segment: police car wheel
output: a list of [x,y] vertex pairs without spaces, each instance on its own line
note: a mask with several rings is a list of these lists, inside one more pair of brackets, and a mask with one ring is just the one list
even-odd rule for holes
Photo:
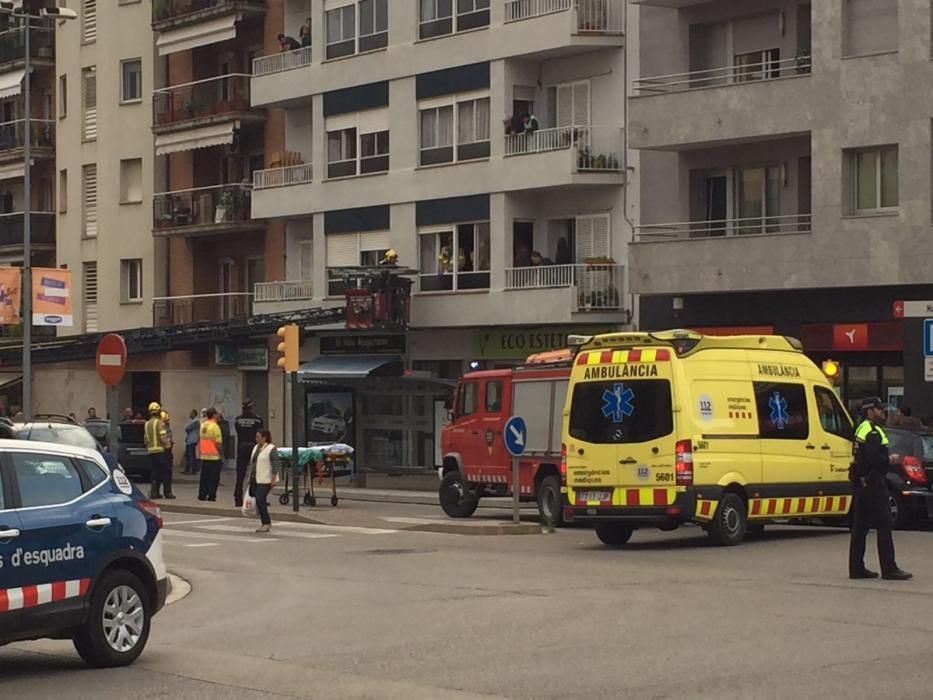
[[478,506],[478,499],[467,496],[464,485],[459,472],[451,471],[444,476],[439,488],[439,500],[444,513],[450,518],[468,518],[473,514]]
[[623,522],[597,522],[594,528],[597,536],[602,543],[612,547],[617,547],[625,545],[632,536],[634,529],[631,525]]
[[560,481],[557,476],[551,475],[544,478],[538,486],[536,497],[542,525],[550,527],[559,526],[562,522],[561,496]]
[[151,620],[151,603],[144,587],[137,577],[127,571],[115,570],[107,573],[95,584],[90,603],[88,617],[84,625],[74,636],[73,643],[78,653],[87,664],[94,667],[115,667],[128,665],[135,661],[144,649],[149,636]]
[[715,544],[722,546],[733,546],[741,543],[745,536],[747,524],[745,503],[736,493],[726,493],[720,501],[715,516],[708,529],[708,533]]

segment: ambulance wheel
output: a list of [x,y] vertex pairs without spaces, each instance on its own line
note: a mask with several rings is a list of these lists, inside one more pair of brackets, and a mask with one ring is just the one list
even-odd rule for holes
[[445,514],[452,518],[468,518],[473,514],[478,506],[478,499],[467,495],[460,473],[456,471],[452,471],[445,474],[439,488],[439,502]]
[[606,545],[613,547],[617,547],[625,545],[629,540],[633,534],[634,528],[630,525],[620,522],[598,522],[595,526],[595,531],[600,541]]
[[744,502],[737,494],[729,492],[723,495],[720,501],[714,519],[709,523],[708,532],[714,544],[722,546],[734,546],[742,542],[746,533],[747,522],[746,507]]
[[113,570],[105,574],[94,586],[86,622],[75,634],[73,643],[80,657],[90,666],[100,668],[126,666],[134,662],[146,646],[150,630],[151,618],[151,602],[144,586],[136,576],[126,570]]
[[332,506],[335,507],[338,505],[338,497],[335,495],[331,497],[330,501]]
[[285,493],[280,495],[278,500],[279,500],[280,505],[288,505],[290,499],[289,494]]
[[556,527],[562,525],[562,506],[560,482],[558,477],[553,474],[544,478],[539,485],[536,495],[541,522],[544,527]]

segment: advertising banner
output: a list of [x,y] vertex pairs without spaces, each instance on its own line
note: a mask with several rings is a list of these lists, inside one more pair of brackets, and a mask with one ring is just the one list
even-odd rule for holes
[[22,283],[22,268],[10,267],[0,267],[0,325],[17,325],[21,323]]
[[73,326],[72,274],[70,270],[50,268],[32,268],[33,326]]

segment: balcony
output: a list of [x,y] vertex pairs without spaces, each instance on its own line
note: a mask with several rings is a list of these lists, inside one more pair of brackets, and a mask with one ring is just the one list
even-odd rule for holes
[[808,233],[812,232],[812,214],[792,214],[790,215],[683,222],[676,223],[646,224],[636,226],[636,238],[638,242],[689,240],[694,239],[739,236],[795,234]]
[[622,34],[625,30],[625,6],[623,0],[505,0],[505,23],[522,21],[564,12],[573,12],[575,32],[581,34]]
[[250,105],[250,76],[243,74],[227,74],[158,90],[153,92],[153,132],[157,134],[168,133],[236,120],[240,122],[261,122],[265,120],[265,111],[253,110]]
[[307,184],[312,182],[312,165],[308,163],[273,168],[255,171],[253,175],[253,190],[259,190]]
[[310,45],[294,50],[258,57],[253,60],[252,71],[253,77],[260,77],[283,72],[310,65],[312,61],[312,50]]
[[265,0],[154,0],[152,7],[152,28],[156,31],[177,28],[199,23],[209,19],[228,16],[241,17],[252,15],[261,16],[265,11]]
[[248,318],[252,313],[252,294],[245,292],[235,292],[233,293],[224,293],[166,297],[157,297],[153,299],[153,327],[162,327],[201,322],[212,322]]
[[[0,73],[25,64],[25,29],[21,27],[0,33]],[[53,30],[34,26],[30,38],[30,55],[32,65],[54,65],[55,49],[55,39]]]
[[[25,119],[8,122],[0,123],[0,161],[7,162],[23,159],[23,154],[27,133]],[[31,148],[31,156],[36,157],[53,157],[55,141],[55,123],[51,120],[32,119],[28,130]]]
[[568,288],[573,290],[573,312],[602,311],[618,311],[624,309],[624,266],[612,263],[594,262],[579,264],[549,265],[533,267],[506,268],[506,291],[556,289]]
[[300,280],[298,281],[282,281],[258,283],[254,285],[254,303],[274,303],[309,300],[313,298],[313,284],[311,280]]
[[[23,247],[24,235],[24,212],[19,212],[0,214],[0,248],[5,249],[13,248],[17,249]],[[30,238],[33,246],[52,248],[55,244],[55,212],[33,211],[31,215],[31,229]]]
[[264,222],[251,220],[251,207],[252,187],[247,184],[233,184],[198,188],[187,190],[154,194],[153,199],[153,233],[157,236],[186,236],[207,235],[223,232],[256,231],[265,229]]
[[[630,147],[639,149],[679,150],[710,142],[737,143],[774,136],[808,133],[812,126],[811,108],[818,100],[813,82],[804,80],[811,75],[812,65],[809,52],[802,52],[797,58],[749,63],[705,70],[643,78],[634,81],[635,96],[630,102]],[[773,105],[782,105],[779,111]]]
[[537,154],[566,150],[571,152],[570,167],[575,172],[621,172],[624,168],[623,134],[621,129],[608,127],[571,127],[543,129],[530,133],[505,136],[505,156],[513,156]]

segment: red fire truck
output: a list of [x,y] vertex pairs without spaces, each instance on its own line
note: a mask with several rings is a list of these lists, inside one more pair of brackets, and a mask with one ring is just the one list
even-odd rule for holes
[[560,466],[563,411],[572,363],[572,354],[569,349],[530,356],[522,366],[511,369],[472,372],[463,376],[458,384],[453,407],[453,419],[441,434],[443,465],[440,469],[439,502],[445,513],[452,518],[466,518],[474,513],[481,497],[512,495],[512,459],[506,449],[503,436],[504,425],[511,416],[521,416],[527,422],[528,434],[524,455],[520,459],[520,500],[537,502],[543,523],[558,525],[562,517]]

